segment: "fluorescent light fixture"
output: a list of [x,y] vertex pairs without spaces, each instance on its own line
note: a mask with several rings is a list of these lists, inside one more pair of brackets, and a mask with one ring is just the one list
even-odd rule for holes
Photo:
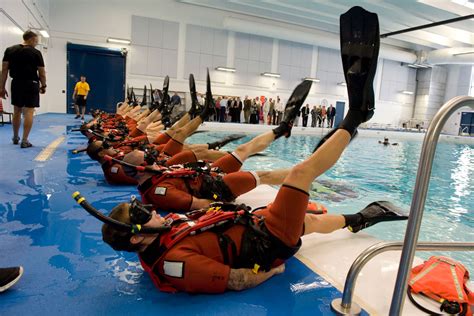
[[50,36],[48,32],[46,31],[48,30],[41,29],[43,30],[39,30],[39,33],[45,38],[49,38]]
[[280,78],[280,74],[278,73],[265,72],[260,74],[263,76],[264,76],[276,78]]
[[411,64],[406,64],[408,67],[417,69],[422,68],[431,68],[431,66],[426,64],[413,63]]
[[414,93],[414,92],[406,90],[402,90],[404,91],[400,91],[400,93],[408,95],[413,95]]
[[470,51],[468,52],[454,53],[453,56],[458,56],[463,55],[474,54],[474,51]]
[[305,80],[307,80],[318,83],[321,81],[319,79],[310,77],[306,77],[302,79]]
[[340,82],[336,84],[342,86],[347,86],[347,83],[345,82]]
[[109,38],[107,38],[107,42],[110,43],[126,44],[129,45],[131,44],[131,41],[126,39]]
[[229,67],[217,66],[219,67],[214,68],[219,71],[230,72],[234,73],[237,70],[234,68]]
[[470,2],[472,1],[466,0],[451,0],[451,2],[464,6],[470,9],[474,9],[474,3]]

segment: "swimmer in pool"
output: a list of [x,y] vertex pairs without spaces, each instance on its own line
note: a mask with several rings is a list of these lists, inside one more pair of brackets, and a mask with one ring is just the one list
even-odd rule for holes
[[385,146],[394,145],[392,146],[396,146],[399,144],[397,143],[390,143],[389,138],[385,137],[384,136],[384,141],[379,141],[379,144],[383,144]]

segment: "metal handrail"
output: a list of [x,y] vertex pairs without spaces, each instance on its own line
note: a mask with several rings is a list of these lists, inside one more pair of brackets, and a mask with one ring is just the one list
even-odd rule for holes
[[[356,278],[365,263],[378,253],[389,250],[391,250],[399,244],[403,246],[400,263],[389,313],[390,316],[400,315],[405,298],[405,293],[407,288],[408,274],[411,268],[417,244],[431,172],[433,159],[441,130],[450,116],[458,109],[465,106],[470,106],[474,109],[474,98],[466,96],[458,96],[445,103],[435,115],[429,125],[424,138],[410,212],[404,242],[402,243],[383,243],[374,245],[365,250],[356,260],[353,264],[347,276],[344,290],[343,299],[333,300],[332,307],[342,314],[356,314],[361,311],[351,311],[351,302]],[[420,250],[436,245],[436,250],[447,245],[443,243],[419,243]],[[468,243],[449,243],[450,246],[460,245],[471,247]]]
[[[380,242],[369,247],[360,254],[353,263],[347,275],[344,287],[342,299],[337,299],[333,300],[332,305],[333,310],[342,315],[356,315],[360,313],[360,307],[356,304],[352,302],[353,295],[357,278],[360,272],[367,262],[377,255],[384,252],[389,251],[400,250],[404,246],[403,242]],[[464,250],[474,251],[474,243],[458,242],[440,243],[442,242],[419,242],[416,247],[416,251],[445,250],[457,251]]]
[[418,239],[428,188],[432,167],[433,160],[439,137],[442,129],[449,117],[458,109],[464,106],[470,106],[474,108],[474,98],[466,96],[458,96],[446,102],[434,116],[429,126],[425,135],[421,151],[420,162],[418,168],[411,207],[410,214],[407,225],[402,253],[393,295],[389,313],[390,316],[400,315],[405,298],[409,272],[411,268]]

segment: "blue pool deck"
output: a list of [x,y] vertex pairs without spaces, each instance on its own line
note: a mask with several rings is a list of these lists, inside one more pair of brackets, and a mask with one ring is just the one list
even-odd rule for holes
[[[0,267],[22,265],[25,270],[23,277],[15,286],[0,295],[0,315],[123,315],[127,314],[144,315],[333,315],[330,306],[331,299],[342,296],[338,290],[296,258],[289,260],[284,274],[275,277],[259,287],[241,292],[230,292],[220,295],[165,294],[156,290],[148,276],[143,274],[135,255],[115,252],[101,241],[100,224],[74,203],[71,194],[78,189],[97,207],[105,210],[137,193],[133,186],[112,187],[104,182],[100,166],[83,154],[72,155],[70,150],[85,145],[85,139],[80,133],[68,133],[67,129],[80,123],[70,115],[54,114],[43,114],[35,117],[34,127],[30,139],[35,146],[26,150],[11,144],[11,125],[0,126],[0,188]],[[62,136],[66,137],[47,161],[34,161],[35,157],[49,144]]]

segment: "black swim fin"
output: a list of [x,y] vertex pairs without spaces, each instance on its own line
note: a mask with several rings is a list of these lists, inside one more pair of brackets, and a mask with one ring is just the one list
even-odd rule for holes
[[294,121],[297,117],[298,113],[300,110],[311,88],[312,81],[308,80],[304,80],[295,88],[287,102],[285,107],[284,114],[283,118],[279,126],[272,130],[277,138],[284,136],[287,138],[291,136],[291,130],[293,126]]
[[238,140],[244,137],[245,137],[245,135],[239,134],[232,134],[234,135],[230,135],[224,138],[219,141],[208,143],[208,149],[213,149],[218,150],[223,147],[227,144],[233,141]]
[[192,117],[196,114],[196,111],[199,106],[199,103],[197,98],[197,94],[194,77],[193,74],[190,74],[189,77],[189,86],[191,98],[191,107],[189,111],[188,110],[188,114]]
[[206,90],[206,98],[204,107],[202,111],[199,115],[201,118],[203,122],[208,118],[212,111],[214,111],[215,107],[215,101],[214,101],[211,89],[211,81],[209,73],[209,69],[207,69]]
[[370,204],[358,213],[356,213],[362,216],[358,224],[346,226],[350,231],[354,233],[380,222],[404,220],[408,219],[408,215],[402,209],[387,201],[377,201]]
[[340,35],[341,57],[345,79],[347,84],[347,88],[349,100],[349,110],[343,121],[320,141],[314,150],[315,151],[338,129],[344,129],[349,132],[353,139],[356,135],[358,126],[362,123],[367,121],[373,116],[375,107],[375,100],[373,87],[373,83],[377,66],[380,43],[379,25],[377,14],[369,12],[360,7],[355,6],[340,16]]
[[[340,16],[340,34],[341,56],[344,74],[347,85],[348,96],[349,100],[349,112],[340,126],[350,132],[356,129],[359,124],[367,121],[374,115],[375,101],[373,83],[376,71],[380,44],[379,24],[377,14],[369,12],[360,7],[355,6]],[[350,118],[355,122],[348,122]]]
[[163,95],[161,99],[162,106],[165,107],[170,104],[170,97],[168,92],[169,88],[169,76],[167,75],[164,80],[163,87],[162,91]]
[[143,95],[142,100],[140,104],[140,106],[144,106],[147,105],[147,87],[148,86],[144,85]]

